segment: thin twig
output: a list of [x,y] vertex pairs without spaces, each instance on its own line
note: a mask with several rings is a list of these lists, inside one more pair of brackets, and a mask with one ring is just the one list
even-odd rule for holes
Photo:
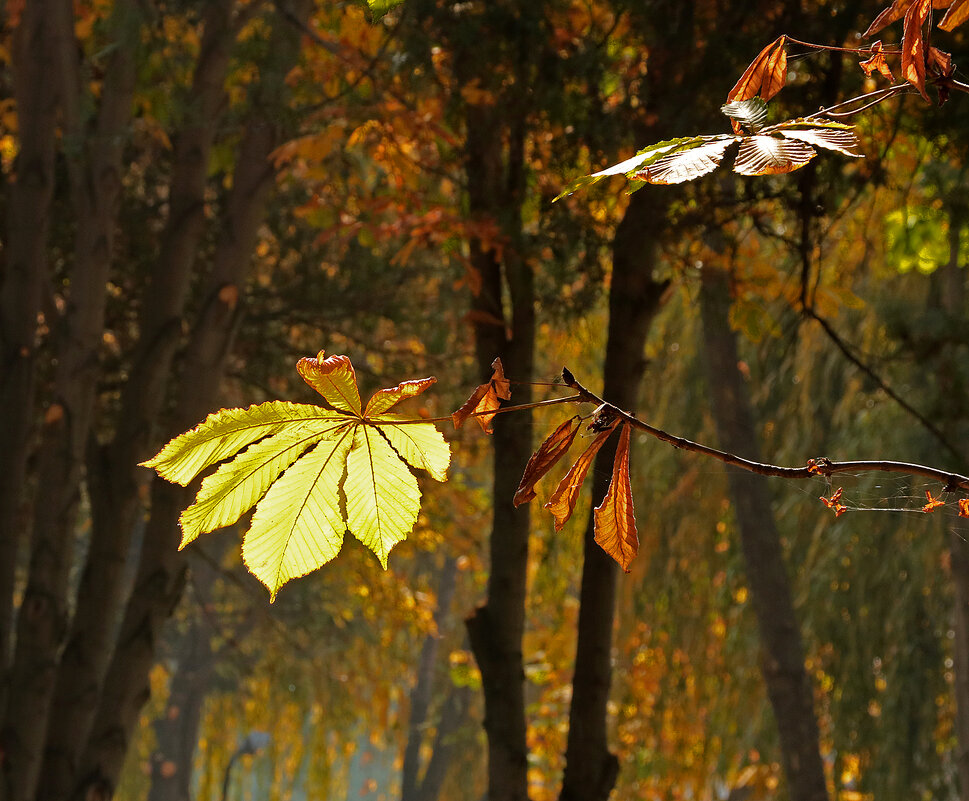
[[695,452],[759,475],[796,479],[804,479],[820,476],[826,477],[841,473],[886,472],[918,476],[937,480],[944,485],[943,492],[959,491],[969,492],[969,477],[923,465],[897,461],[871,460],[835,461],[822,457],[810,460],[804,467],[787,467],[754,461],[673,435],[640,420],[636,416],[609,403],[587,389],[575,379],[566,368],[563,372],[565,384],[578,392],[582,401],[597,404],[633,427],[667,443],[678,449]]

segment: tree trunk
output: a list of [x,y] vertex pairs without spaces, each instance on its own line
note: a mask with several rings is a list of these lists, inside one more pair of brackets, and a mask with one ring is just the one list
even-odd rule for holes
[[[528,507],[515,508],[511,502],[532,449],[533,422],[531,412],[496,417],[493,422],[493,518],[490,542],[490,566],[486,601],[466,622],[470,643],[482,676],[488,744],[488,791],[491,801],[524,801],[527,797],[527,754],[522,643],[524,625],[530,516]],[[480,374],[485,381],[490,377],[492,360],[500,356],[507,375],[521,383],[515,387],[514,403],[530,402],[535,330],[535,304],[532,269],[522,256],[521,205],[524,188],[524,111],[518,108],[519,119],[501,118],[494,106],[468,106],[466,149],[470,210],[473,217],[488,217],[501,223],[508,243],[500,257],[495,248],[476,240],[471,243],[471,261],[481,280],[481,289],[471,302],[475,317],[475,344]],[[507,289],[509,308],[506,314],[501,298]],[[507,137],[507,155],[502,159],[504,133]]]
[[[263,71],[253,102],[255,107],[246,127],[224,213],[224,229],[216,245],[214,263],[198,318],[187,345],[171,435],[195,425],[216,403],[226,358],[238,323],[243,286],[275,173],[268,157],[280,142],[281,129],[275,122],[279,102],[285,97],[284,78],[299,54],[299,30],[280,15],[270,45],[275,61]],[[179,600],[185,580],[186,560],[177,550],[180,536],[176,520],[189,499],[189,491],[157,480],[152,484],[151,509],[132,595],[129,599],[89,740],[82,755],[73,796],[78,799],[107,798],[113,793],[129,742],[149,692],[148,678],[163,626]],[[156,310],[149,315],[159,332],[169,330],[174,321]],[[292,11],[302,21],[309,10],[307,1]],[[150,399],[140,396],[135,405],[142,410]],[[166,290],[164,297],[169,300],[179,293]]]
[[[771,497],[763,478],[728,466],[729,486],[746,565],[748,582],[764,649],[761,668],[779,731],[782,763],[792,801],[827,801],[828,797],[819,746],[819,733],[813,707],[813,692],[804,664],[803,649],[779,536],[771,509]],[[725,273],[704,267],[700,296],[703,327],[703,348],[708,374],[710,399],[721,448],[751,459],[760,460],[750,401],[739,370],[735,335],[728,323],[730,300]]]
[[[457,568],[455,558],[446,557],[438,578],[437,605],[434,617],[437,632],[426,636],[420,654],[415,685],[410,695],[410,712],[408,724],[408,736],[403,759],[401,787],[401,801],[420,801],[425,798],[424,785],[419,776],[421,764],[420,752],[424,739],[423,731],[426,725],[433,692],[441,632],[448,616],[455,588]],[[438,729],[446,723],[443,711]],[[431,761],[435,757],[432,751]],[[441,744],[436,742],[435,747]]]
[[[20,146],[13,169],[15,180],[7,179],[7,220],[0,276],[0,422],[0,558],[0,669],[8,669],[13,629],[13,602],[20,533],[27,527],[23,495],[29,443],[35,409],[35,353],[42,292],[48,276],[47,242],[54,185],[54,163],[60,84],[49,77],[57,74],[61,44],[57,39],[55,17],[64,0],[34,0],[24,5],[20,23],[13,32],[12,67]],[[22,750],[17,738],[4,729],[2,733],[5,775]],[[6,705],[6,681],[0,703],[0,716]]]
[[[950,553],[950,568],[953,585],[953,627],[955,634],[953,645],[954,694],[956,703],[955,729],[956,735],[956,753],[955,760],[959,782],[959,797],[964,801],[969,801],[969,543],[969,525],[965,519],[958,518],[949,525],[948,545]],[[969,221],[969,209],[963,197],[953,197],[949,203],[949,260],[931,278],[939,284],[936,294],[941,309],[930,309],[929,313],[944,314],[953,329],[966,319],[966,267],[959,263],[960,239]],[[960,436],[960,429],[964,427],[967,414],[964,393],[957,378],[959,372],[952,344],[943,344],[938,348],[941,362],[938,373],[939,393],[944,400],[941,427],[953,443],[964,441]],[[964,463],[955,465],[958,470],[965,470]]]
[[192,621],[179,655],[176,669],[170,683],[168,700],[163,715],[154,724],[156,747],[151,757],[151,782],[147,801],[191,801],[191,783],[193,763],[202,711],[216,662],[211,643],[213,633],[200,614],[196,614]]
[[[594,540],[594,516],[591,510],[584,538],[584,553],[575,666],[566,753],[566,764],[561,796],[562,801],[605,801],[613,788],[619,769],[617,758],[609,750],[607,736],[607,708],[612,672],[611,658],[617,575],[617,565]],[[609,321],[604,372],[603,398],[630,412],[635,408],[646,363],[643,353],[649,327],[661,304],[666,284],[653,279],[653,268],[657,253],[657,230],[665,216],[665,202],[648,189],[633,195],[614,238],[612,258],[613,264],[609,300]],[[593,505],[606,496],[616,449],[614,437],[597,453],[593,475]]]

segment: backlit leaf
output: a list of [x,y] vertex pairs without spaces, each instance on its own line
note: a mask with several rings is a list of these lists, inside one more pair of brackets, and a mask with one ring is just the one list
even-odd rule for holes
[[737,174],[752,176],[789,173],[804,166],[816,155],[816,151],[803,142],[766,135],[758,135],[743,138],[733,169]]
[[618,419],[604,431],[598,434],[592,442],[576,461],[562,480],[544,507],[552,513],[555,519],[555,527],[557,531],[561,529],[573,513],[580,489],[596,454],[608,438],[618,423]]
[[803,128],[778,129],[777,132],[784,137],[801,141],[814,146],[836,151],[846,156],[860,158],[864,155],[855,151],[861,145],[852,128],[826,128],[812,127]]
[[323,441],[296,463],[271,487],[257,507],[249,530],[245,536],[242,550],[243,560],[250,572],[268,588],[273,601],[281,586],[292,579],[309,573],[334,558],[341,549],[346,526],[340,507],[339,484],[345,473],[348,453],[353,439],[353,429],[344,429],[336,439]]
[[728,148],[738,140],[733,135],[720,135],[706,138],[697,145],[687,150],[677,150],[658,159],[647,168],[635,174],[632,178],[655,184],[675,184],[693,180],[711,172],[720,164]]
[[938,27],[948,32],[952,31],[957,27],[963,24],[969,17],[969,0],[954,0],[954,1],[941,21],[939,22]]
[[871,56],[859,64],[864,71],[867,77],[871,77],[874,71],[878,71],[883,77],[890,81],[894,81],[894,77],[886,61],[881,41],[876,41],[870,47]]
[[218,470],[204,480],[194,503],[183,511],[179,520],[183,535],[179,549],[183,548],[201,534],[233,524],[249,509],[259,501],[277,477],[307,450],[321,440],[333,436],[344,421],[338,419],[321,431],[289,431],[266,438],[254,444],[233,460],[220,466]]
[[605,178],[616,175],[622,175],[631,176],[673,149],[687,146],[692,143],[698,144],[704,141],[704,137],[681,137],[670,140],[666,140],[644,148],[632,157],[595,173],[578,178],[569,183],[565,188],[554,200],[558,200],[573,193],[578,189],[595,183]]
[[347,459],[347,476],[343,487],[346,499],[347,526],[352,534],[375,553],[382,566],[386,569],[388,554],[395,544],[406,538],[416,521],[420,508],[420,493],[416,479],[375,426],[363,425],[357,427],[352,448]]
[[727,101],[750,99],[758,94],[766,101],[772,98],[786,84],[787,64],[785,46],[787,37],[783,35],[762,50],[749,66],[728,94]]
[[522,479],[514,497],[513,502],[516,507],[528,502],[536,497],[534,486],[557,462],[569,449],[581,424],[581,417],[575,416],[561,424],[542,444],[529,460],[526,466]]
[[630,426],[627,422],[622,428],[615,456],[612,478],[606,495],[601,504],[595,510],[595,540],[605,552],[618,562],[624,571],[628,572],[629,565],[638,552],[639,546],[629,474]]
[[511,396],[510,383],[504,376],[503,367],[500,358],[496,358],[492,364],[493,372],[491,379],[486,383],[478,386],[466,402],[452,414],[452,421],[455,428],[459,428],[467,418],[473,415],[486,433],[492,433],[491,422],[496,412],[500,407],[500,400],[509,400]]
[[259,439],[290,430],[299,430],[314,423],[324,427],[337,418],[331,411],[315,406],[276,401],[272,401],[242,409],[225,409],[209,415],[201,424],[175,438],[165,445],[160,452],[141,465],[153,469],[166,480],[185,486],[206,468],[230,456]]
[[923,34],[923,27],[932,5],[931,0],[918,0],[906,10],[902,46],[902,75],[906,81],[915,86],[927,102],[928,96],[925,89],[925,60]]
[[325,358],[325,352],[321,350],[316,358],[301,358],[297,364],[297,369],[302,378],[321,395],[332,408],[339,411],[357,415],[361,415],[361,402],[353,368],[348,357],[340,355]]
[[[339,553],[347,529],[370,548],[386,569],[389,551],[410,532],[419,514],[421,493],[411,467],[427,471],[433,478],[445,482],[450,458],[449,446],[433,424],[386,412],[401,401],[424,392],[436,379],[430,378],[404,382],[393,388],[377,391],[363,414],[353,368],[346,356],[325,357],[322,351],[315,359],[302,358],[297,366],[302,377],[321,394],[331,409],[276,401],[243,409],[226,409],[210,415],[202,424],[172,440],[145,465],[156,469],[163,478],[185,484],[215,462],[231,459],[204,480],[195,501],[182,513],[183,547],[200,535],[235,522],[255,505],[251,526],[243,541],[243,558],[250,571],[266,585],[274,599],[283,583],[316,569]],[[508,394],[508,382],[501,376],[490,384],[492,391]]]
[[364,413],[365,417],[371,418],[384,413],[403,400],[419,395],[436,382],[436,377],[422,379],[403,382],[396,387],[377,391],[369,400]]
[[722,112],[728,117],[741,123],[748,131],[756,132],[762,127],[767,118],[767,103],[761,98],[756,97],[746,100],[729,102],[720,107]]
[[880,13],[871,24],[864,34],[865,37],[873,35],[904,16],[908,9],[917,0],[894,0],[894,2]]
[[[442,482],[446,481],[448,468],[450,461],[450,449],[441,432],[431,423],[408,423],[397,425],[379,425],[378,429],[398,454],[410,465],[415,468],[425,470],[436,480]],[[385,415],[371,419],[378,421],[403,421],[407,419],[402,416]]]

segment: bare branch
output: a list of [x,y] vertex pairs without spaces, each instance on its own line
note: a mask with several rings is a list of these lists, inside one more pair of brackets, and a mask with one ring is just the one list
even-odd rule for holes
[[969,492],[969,477],[924,465],[897,461],[871,460],[833,461],[825,457],[812,458],[802,467],[788,467],[754,461],[683,438],[676,436],[642,421],[633,414],[614,406],[580,384],[568,369],[563,369],[564,383],[578,392],[583,402],[593,403],[637,429],[679,449],[701,454],[759,475],[796,479],[804,479],[820,476],[827,477],[841,473],[888,472],[922,477],[937,480],[944,485],[944,491],[956,491]]

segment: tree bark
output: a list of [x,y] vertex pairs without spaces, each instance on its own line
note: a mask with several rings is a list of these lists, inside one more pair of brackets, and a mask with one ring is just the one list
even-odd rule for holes
[[[64,0],[34,0],[25,4],[12,38],[12,71],[18,123],[18,152],[14,166],[15,180],[8,180],[7,226],[0,277],[0,406],[4,411],[0,418],[0,516],[0,668],[6,670],[10,662],[13,627],[13,599],[21,533],[26,527],[24,493],[28,448],[35,410],[35,362],[42,289],[48,279],[47,243],[54,186],[54,166],[57,114],[60,101],[60,84],[49,77],[58,73],[59,47],[54,19]],[[8,741],[12,733],[2,733],[7,767],[17,758],[19,743]],[[6,707],[6,684],[0,712]]]
[[[566,753],[566,764],[561,795],[562,801],[606,801],[614,785],[620,765],[609,749],[607,735],[607,708],[612,672],[611,659],[617,576],[617,565],[594,540],[594,515],[591,510],[584,537],[584,553],[575,666]],[[652,278],[657,253],[657,231],[665,217],[665,201],[648,189],[633,195],[613,241],[608,333],[605,358],[603,396],[622,409],[635,409],[646,364],[643,352],[650,325],[660,307],[667,284]],[[616,446],[614,437],[597,453],[593,475],[593,505],[605,496],[610,481]]]
[[[780,541],[771,509],[771,498],[763,478],[728,467],[729,486],[747,570],[747,579],[764,649],[760,665],[779,731],[782,764],[792,801],[827,801],[828,797],[819,746],[819,734],[813,706],[813,691],[805,668],[802,643]],[[725,273],[704,267],[700,296],[703,327],[703,350],[707,368],[711,404],[721,449],[759,461],[758,446],[750,402],[738,365],[736,338],[728,323],[730,299]]]
[[[180,320],[204,225],[204,195],[210,150],[217,128],[229,55],[231,2],[208,5],[198,65],[193,82],[194,108],[176,140],[169,217],[162,251],[144,300],[140,351],[123,397],[121,419],[114,445],[87,465],[92,502],[92,539],[80,584],[71,631],[61,659],[50,717],[40,797],[53,800],[68,798],[77,778],[77,763],[95,718],[101,685],[111,658],[124,591],[126,558],[136,518],[140,511],[138,461],[146,457],[155,422],[162,410],[175,349],[180,339]],[[83,187],[100,187],[118,173],[114,161],[120,159],[120,128],[130,110],[134,65],[131,47],[137,47],[140,32],[136,20],[127,15],[117,22],[129,39],[118,42],[111,78],[106,80],[103,96],[102,127],[97,138],[91,176],[84,176]],[[113,224],[114,203],[109,195],[100,197],[78,220],[91,213],[102,220],[93,230],[104,233],[92,244],[102,257],[110,255],[108,231]],[[99,316],[98,338],[103,327],[104,276],[100,275],[107,263],[90,276],[90,317]],[[85,443],[77,442],[75,457],[81,459]],[[94,311],[96,290],[101,307]]]
[[[493,420],[493,509],[487,601],[466,621],[471,647],[482,675],[488,745],[488,794],[491,801],[524,801],[527,797],[527,755],[522,640],[524,632],[530,508],[514,508],[512,500],[532,448],[533,424],[530,411],[510,416],[500,415]],[[494,246],[471,241],[471,261],[481,280],[481,290],[471,299],[475,320],[475,347],[482,380],[490,378],[493,359],[500,357],[506,373],[517,381],[514,403],[527,403],[532,398],[528,383],[533,375],[535,327],[535,301],[532,269],[522,256],[521,206],[524,189],[524,107],[518,107],[503,118],[494,106],[468,106],[466,148],[469,204],[472,217],[496,219],[508,241],[500,257]],[[501,298],[506,289],[508,297],[507,313]]]
[[[284,95],[284,77],[296,59],[299,48],[299,30],[279,16],[270,45],[275,61],[265,69],[254,101],[255,105],[242,141],[225,210],[223,232],[218,241],[201,312],[189,338],[171,434],[177,433],[197,423],[215,404],[226,359],[241,311],[242,288],[275,174],[268,157],[278,145],[282,131],[275,121],[279,101]],[[148,677],[163,627],[182,594],[186,569],[185,556],[177,550],[180,536],[176,520],[189,499],[187,489],[156,480],[152,485],[151,510],[131,598],[128,603],[89,739],[79,763],[78,779],[72,797],[85,800],[107,798],[113,793],[139,713],[149,694]],[[293,10],[299,20],[305,20],[309,4],[303,0]]]

